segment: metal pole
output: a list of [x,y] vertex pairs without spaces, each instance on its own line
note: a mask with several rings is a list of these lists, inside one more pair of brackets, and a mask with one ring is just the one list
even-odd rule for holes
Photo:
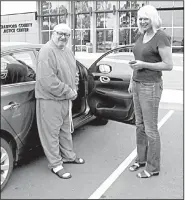
[[75,1],[73,0],[71,2],[72,7],[71,5],[71,9],[72,13],[71,11],[72,15],[72,31],[73,29],[72,34],[72,50],[75,55],[75,32],[76,22],[75,7]]

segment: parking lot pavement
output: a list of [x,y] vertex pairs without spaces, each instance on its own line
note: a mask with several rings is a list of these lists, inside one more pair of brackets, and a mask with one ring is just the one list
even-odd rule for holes
[[[84,165],[75,165],[65,164],[67,170],[72,173],[72,179],[66,180],[61,180],[50,172],[47,167],[47,160],[43,153],[39,156],[27,163],[21,165],[16,168],[7,186],[1,195],[2,199],[87,199],[93,196],[98,188],[110,177],[113,172],[117,176],[113,176],[113,181],[109,181],[107,186],[101,189],[97,197],[104,199],[145,199],[149,198],[156,199],[178,199],[182,198],[183,190],[183,185],[182,181],[183,177],[183,125],[182,112],[160,109],[159,116],[159,122],[162,144],[162,155],[161,172],[158,177],[154,177],[149,180],[142,180],[137,178],[135,173],[130,173],[127,166],[134,156],[126,163],[126,160],[135,148],[135,127],[127,124],[111,121],[105,126],[94,126],[89,124],[76,130],[73,136],[74,142],[74,147],[77,153],[87,161]],[[117,170],[121,164],[124,168]]]
[[[161,153],[161,172],[159,176],[153,177],[150,179],[140,179],[136,178],[137,172],[130,172],[126,170],[117,178],[115,182],[111,184],[109,188],[101,193],[96,191],[89,197],[104,199],[122,199],[120,198],[129,199],[183,199],[183,128],[182,130],[183,125],[182,112],[168,111],[171,112],[171,117],[160,127],[161,140],[162,144]],[[159,123],[163,121],[161,120]],[[176,124],[176,126],[173,125]]]
[[160,109],[159,114],[159,126],[161,135],[162,147],[162,159],[160,176],[151,178],[150,180],[141,180],[136,177],[136,173],[129,173],[128,166],[133,160],[135,156],[135,127],[130,125],[124,124],[117,122],[111,121],[105,126],[99,126],[87,125],[75,131],[73,136],[74,142],[74,147],[78,155],[82,156],[86,161],[85,165],[66,165],[66,168],[73,174],[73,178],[69,180],[62,180],[52,174],[47,168],[47,160],[43,153],[38,157],[32,159],[27,163],[21,165],[16,168],[7,186],[1,195],[2,199],[53,199],[98,199],[151,199],[182,199],[183,195],[183,122],[182,111],[170,110]]

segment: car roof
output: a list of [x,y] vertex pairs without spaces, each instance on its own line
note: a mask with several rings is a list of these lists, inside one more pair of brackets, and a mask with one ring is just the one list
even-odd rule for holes
[[42,48],[40,47],[44,44],[33,44],[25,42],[1,42],[1,53],[4,52],[12,50],[24,49],[28,49],[31,48],[29,49],[36,48]]

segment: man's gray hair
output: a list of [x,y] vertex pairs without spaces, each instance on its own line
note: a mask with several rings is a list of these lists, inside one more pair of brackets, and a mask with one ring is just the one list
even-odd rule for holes
[[71,33],[71,29],[70,28],[67,24],[63,23],[56,25],[53,30],[53,31],[60,32],[64,32],[70,34]]

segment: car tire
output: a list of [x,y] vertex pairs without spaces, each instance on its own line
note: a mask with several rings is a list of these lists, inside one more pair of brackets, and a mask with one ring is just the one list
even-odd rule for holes
[[[12,149],[10,145],[5,139],[1,138],[1,192],[7,183],[11,175],[13,168],[13,164],[14,162]],[[9,168],[5,170],[4,171],[3,166],[7,165],[8,167]]]
[[107,119],[102,118],[100,117],[96,117],[93,121],[93,125],[106,125],[107,124],[109,120]]

